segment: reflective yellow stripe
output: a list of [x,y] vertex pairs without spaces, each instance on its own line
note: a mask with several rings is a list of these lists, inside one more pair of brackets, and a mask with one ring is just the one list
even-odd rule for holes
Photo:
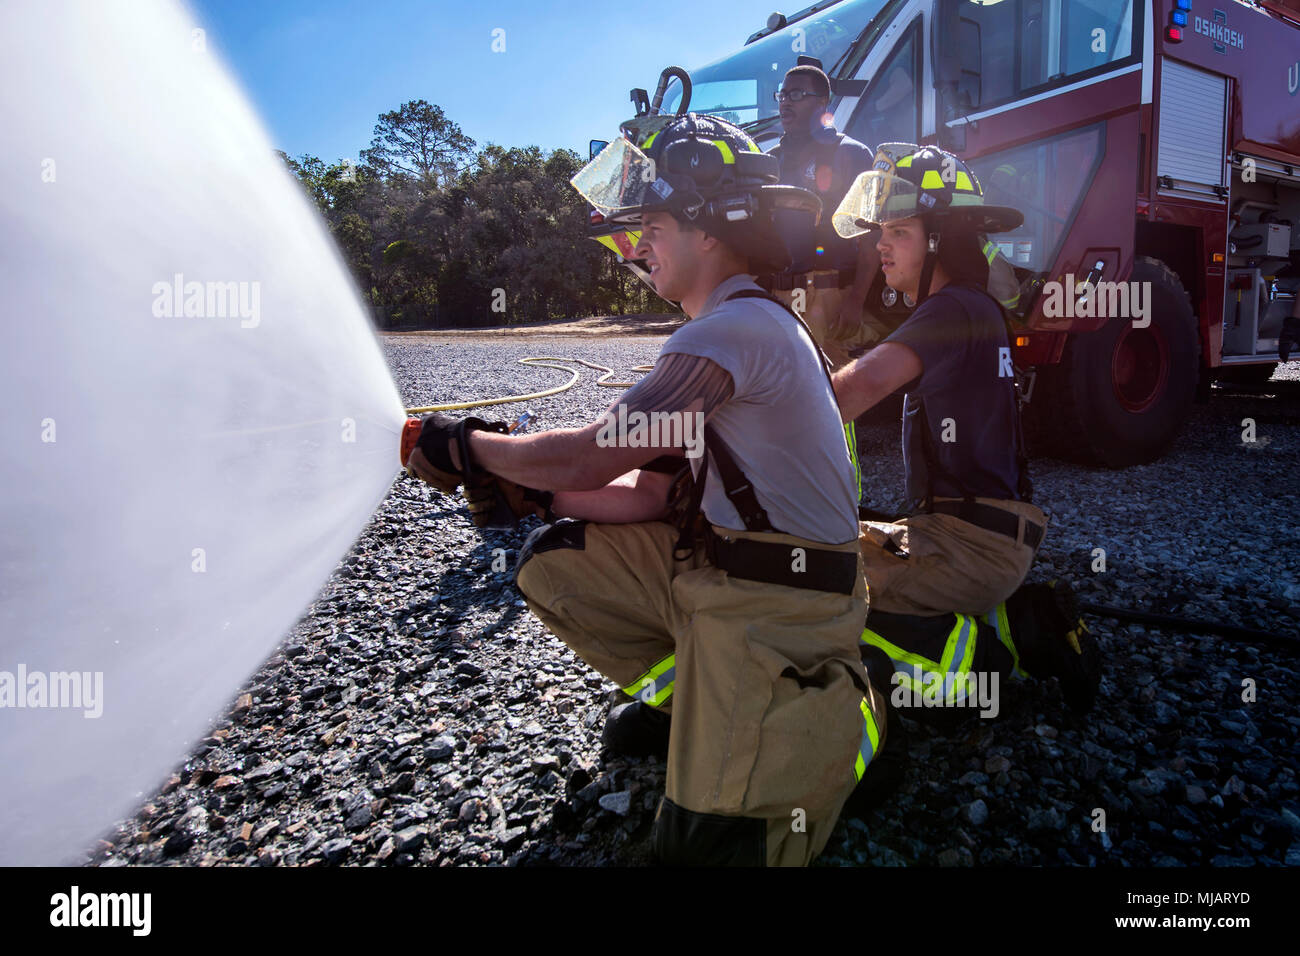
[[999,638],[1011,655],[1013,664],[1011,677],[1021,679],[1030,676],[1020,668],[1018,652],[1011,637],[1005,601],[985,616],[984,620],[996,629]]
[[735,164],[735,156],[729,145],[725,140],[719,139],[715,139],[711,141],[719,150],[723,155],[725,164]]
[[[925,680],[930,674],[938,674],[947,690],[944,695],[945,702],[952,703],[965,699],[971,689],[969,682],[973,680],[970,670],[975,652],[978,633],[977,620],[973,617],[956,613],[956,624],[949,633],[941,660],[933,661],[921,655],[906,651],[888,641],[869,628],[864,628],[860,641],[878,647],[890,656],[895,668],[896,682],[906,687],[914,694],[924,694]],[[920,681],[914,676],[918,670],[921,674]]]
[[[965,631],[969,637],[974,637],[976,629],[975,618],[960,614],[956,614],[957,621],[948,638],[944,653],[939,664],[939,669],[945,672],[954,670],[953,659],[957,649],[961,645],[960,639]],[[975,640],[967,640],[964,647],[962,660],[958,661],[956,670],[962,671],[968,670],[974,654]]]
[[625,259],[633,259],[633,252],[640,239],[640,231],[629,231],[594,237],[598,242]]
[[942,189],[945,183],[937,170],[929,169],[924,172],[921,183],[921,188],[926,189]]
[[956,174],[956,188],[960,190],[967,190],[972,192],[976,191],[969,175],[966,172],[958,170]]
[[[973,660],[977,635],[977,622],[975,618],[956,613],[956,623],[948,637],[942,658],[937,669],[944,678],[946,685],[950,687],[951,693],[945,695],[945,700],[951,703],[965,699],[970,688],[968,684],[970,666]],[[962,656],[957,658],[959,650]],[[953,675],[950,682],[948,675]]]
[[858,755],[855,760],[855,781],[860,781],[867,767],[878,750],[880,739],[879,729],[870,706],[868,698],[864,697],[860,703],[860,708],[864,721],[864,727]]
[[861,466],[856,446],[856,436],[854,424],[852,420],[844,425],[845,434],[850,460],[853,467],[857,501],[861,501],[862,495],[862,475]]
[[896,666],[900,661],[919,667],[923,670],[934,670],[938,669],[938,664],[923,657],[904,650],[891,643],[875,632],[865,627],[859,641],[881,648],[894,661],[897,672],[903,674],[906,679],[906,672]]
[[660,131],[656,130],[638,147],[644,152],[648,150]]
[[631,684],[622,688],[623,692],[651,706],[661,706],[673,692],[675,676],[675,654],[669,654]]
[[[991,240],[986,240],[982,252],[991,268],[1000,252],[999,247]],[[1000,304],[1005,308],[1009,310],[1014,308],[1018,303],[1021,295],[1016,291],[1008,298],[999,300]]]
[[898,160],[895,165],[895,168],[904,168],[912,166],[912,156],[909,155]]

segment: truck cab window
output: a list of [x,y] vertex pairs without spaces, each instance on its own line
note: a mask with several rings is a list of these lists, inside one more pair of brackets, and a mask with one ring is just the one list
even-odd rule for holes
[[875,76],[846,127],[847,134],[872,148],[886,142],[916,142],[918,126],[919,86],[917,82],[920,23],[918,19],[899,42]]
[[948,35],[958,48],[951,51],[962,67],[959,88],[968,95],[973,108],[1006,102],[1133,56],[1134,0],[943,0],[943,16],[951,19]]
[[1132,0],[1071,0],[1063,5],[1061,40],[1061,56],[1063,71],[1066,75],[1078,74],[1129,56],[1132,52],[1131,43]]

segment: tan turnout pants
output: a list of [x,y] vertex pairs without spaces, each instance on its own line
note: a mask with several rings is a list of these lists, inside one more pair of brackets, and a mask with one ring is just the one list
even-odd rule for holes
[[[863,585],[851,596],[737,579],[709,564],[700,547],[685,562],[672,559],[677,530],[666,523],[609,524],[563,522],[535,531],[521,551],[517,582],[531,609],[559,639],[630,694],[672,713],[665,796],[656,819],[655,846],[664,863],[804,865],[822,850],[857,779],[884,741],[885,700],[869,689],[857,646],[867,610]],[[857,552],[859,544],[823,545],[786,535],[718,530],[718,534],[772,541],[797,547]]]
[[[862,522],[860,538],[871,610],[926,616],[956,612],[984,615],[1008,598],[1025,580],[1036,552],[1023,542],[1025,519],[1046,526],[1047,519],[1039,507],[1023,502],[977,497],[977,503],[989,504],[1022,515],[1017,539],[979,527],[947,514],[917,514],[896,523]],[[909,555],[905,560],[886,547],[891,541]]]

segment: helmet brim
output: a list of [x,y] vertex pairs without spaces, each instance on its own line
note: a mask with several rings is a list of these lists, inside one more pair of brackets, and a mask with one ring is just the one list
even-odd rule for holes
[[887,170],[873,170],[859,174],[832,216],[832,225],[838,235],[847,239],[859,236],[888,222],[920,217],[931,217],[939,224],[986,233],[1006,232],[1019,227],[1024,221],[1023,214],[1011,207],[986,205],[974,197],[958,196],[951,205],[927,209],[926,202],[934,202],[930,196],[907,179]]
[[959,222],[963,228],[968,228],[973,231],[988,234],[1012,231],[1023,224],[1024,216],[1020,211],[1011,207],[981,204],[968,206],[952,206],[941,212],[937,217],[941,223],[946,220]]

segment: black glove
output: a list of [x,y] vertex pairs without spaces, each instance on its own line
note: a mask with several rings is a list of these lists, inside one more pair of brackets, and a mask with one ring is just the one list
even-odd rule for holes
[[[447,493],[453,492],[461,484],[477,484],[491,476],[475,467],[468,440],[468,432],[478,430],[506,433],[507,429],[503,423],[489,423],[474,417],[458,420],[440,413],[433,413],[423,423],[418,442],[407,463],[407,467],[419,478]],[[458,469],[451,460],[450,447],[454,441],[462,464]]]
[[549,522],[556,519],[550,508],[554,493],[529,488],[497,476],[492,476],[481,482],[466,485],[463,495],[468,504],[474,524],[480,528],[513,528],[521,518],[531,515],[535,515]]

